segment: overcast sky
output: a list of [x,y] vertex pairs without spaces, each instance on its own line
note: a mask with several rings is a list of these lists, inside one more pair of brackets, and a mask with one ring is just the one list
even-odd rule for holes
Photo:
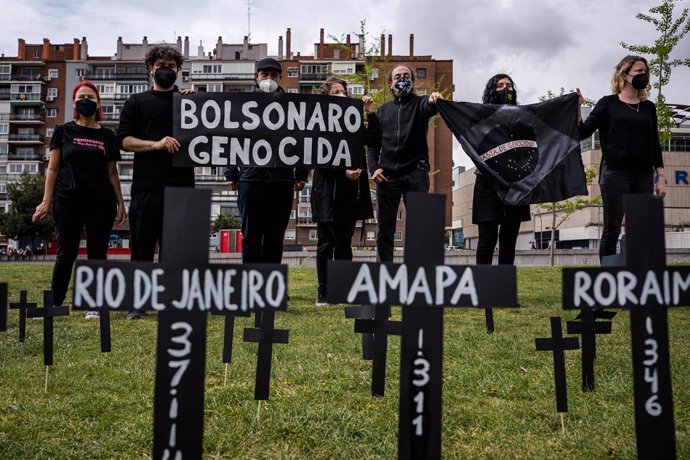
[[[408,54],[409,33],[415,34],[415,54],[430,54],[439,59],[452,59],[454,63],[455,100],[479,102],[484,85],[491,75],[501,72],[510,74],[517,84],[519,103],[533,103],[547,91],[580,87],[585,96],[595,100],[609,93],[612,69],[627,52],[618,43],[652,44],[658,34],[652,25],[634,18],[638,12],[646,13],[661,0],[417,0],[352,0],[344,2],[328,2],[309,0],[251,0],[251,42],[268,43],[268,54],[277,54],[279,36],[292,28],[292,50],[307,55],[312,54],[322,26],[326,35],[341,37],[348,33],[357,34],[362,20],[366,20],[366,29],[375,40],[383,33],[393,34],[393,54]],[[240,43],[248,31],[247,0],[206,1],[184,0],[0,0],[0,52],[8,56],[17,56],[17,38],[23,38],[29,43],[41,43],[44,37],[55,43],[70,43],[73,38],[87,37],[90,55],[113,55],[118,35],[127,43],[140,43],[145,34],[151,42],[163,41],[174,42],[177,36],[190,36],[190,53],[202,41],[207,52],[212,50],[219,35],[225,43]],[[690,68],[676,68],[665,92],[668,103],[690,104]],[[690,57],[690,35],[674,49],[673,57]],[[690,0],[677,3],[674,15],[679,16],[684,8],[690,8]],[[465,156],[455,155],[459,164],[470,164]]]

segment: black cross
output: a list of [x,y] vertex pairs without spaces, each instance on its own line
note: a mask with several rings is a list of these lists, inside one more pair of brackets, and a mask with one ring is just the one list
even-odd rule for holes
[[280,265],[221,265],[208,263],[208,237],[210,229],[211,191],[182,188],[167,188],[165,195],[161,263],[142,262],[80,261],[75,268],[74,305],[76,309],[155,310],[159,312],[154,403],[153,458],[201,458],[203,449],[204,391],[207,312],[247,312],[261,308],[271,311],[286,308],[287,269]]
[[[372,396],[384,396],[385,390],[385,374],[387,358],[388,335],[402,335],[402,322],[389,320],[391,310],[390,306],[384,305],[376,305],[374,308],[374,319],[355,319],[354,326],[354,331],[361,334],[364,342],[365,336],[371,336],[373,340],[372,367],[372,384],[371,386]],[[365,350],[363,342],[363,352]]]
[[38,305],[35,303],[31,303],[27,302],[27,291],[23,289],[20,293],[20,298],[18,303],[10,303],[10,309],[15,309],[19,310],[19,342],[24,342],[26,333],[26,310],[30,308],[34,308]]
[[232,354],[234,331],[235,317],[241,316],[246,317],[250,316],[249,312],[245,313],[239,312],[217,312],[215,311],[211,314],[225,317],[224,318],[224,326],[223,345],[222,362],[227,364],[231,362],[232,358]]
[[[371,305],[367,305],[363,306],[350,306],[344,308],[345,318],[350,319],[375,319],[375,307]],[[362,333],[362,358],[365,360],[374,360],[374,333]],[[390,308],[388,308],[388,313],[386,318],[390,317]]]
[[564,338],[562,334],[561,317],[550,317],[552,338],[535,338],[536,351],[553,351],[554,378],[556,397],[556,405],[558,413],[564,413],[568,411],[567,397],[566,374],[564,355],[565,350],[579,349],[579,342],[578,338]]
[[492,308],[486,308],[485,311],[485,316],[487,333],[492,333],[495,331],[494,322],[493,312]]
[[272,358],[273,344],[278,343],[284,344],[288,342],[288,330],[279,330],[274,328],[275,311],[263,311],[258,320],[261,326],[254,328],[245,328],[243,337],[245,342],[258,342],[256,379],[254,396],[255,400],[269,400],[270,379]]
[[612,308],[630,310],[637,454],[639,458],[675,458],[675,436],[669,350],[667,308],[690,305],[690,267],[667,267],[665,258],[663,201],[658,197],[642,195],[627,195],[624,199],[626,216],[625,256],[617,256],[617,264],[624,266],[581,269],[563,269],[563,309],[589,309]]
[[517,307],[515,266],[444,266],[444,224],[445,196],[410,192],[407,197],[405,264],[381,264],[334,261],[329,264],[328,302],[361,305],[403,305],[402,312],[398,454],[401,459],[436,459],[441,457],[441,443],[443,306],[470,307]]
[[596,334],[611,334],[612,323],[609,321],[596,321],[595,310],[583,309],[579,315],[579,320],[566,322],[566,329],[568,334],[577,334],[581,335],[582,347],[582,391],[593,391],[595,387],[594,361],[596,356]]
[[69,316],[69,308],[65,306],[55,307],[53,304],[53,298],[52,291],[48,290],[43,290],[43,308],[32,307],[28,308],[28,318],[43,318],[44,362],[45,366],[53,366],[53,349],[54,337],[53,318],[60,316]]
[[8,303],[8,283],[0,283],[0,332],[7,332]]

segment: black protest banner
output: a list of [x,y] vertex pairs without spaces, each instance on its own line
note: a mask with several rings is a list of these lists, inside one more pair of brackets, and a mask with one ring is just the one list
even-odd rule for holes
[[587,195],[586,178],[580,152],[579,136],[577,124],[577,95],[570,94],[536,104],[518,106],[439,101],[438,106],[439,112],[479,171],[488,178],[502,200],[510,205],[551,202],[559,201],[578,195]]
[[174,136],[181,144],[180,154],[174,156],[174,166],[221,166],[285,167],[352,168],[367,167],[361,163],[364,144],[363,106],[360,99],[279,93],[224,93],[199,93],[185,96],[175,93],[174,98]]

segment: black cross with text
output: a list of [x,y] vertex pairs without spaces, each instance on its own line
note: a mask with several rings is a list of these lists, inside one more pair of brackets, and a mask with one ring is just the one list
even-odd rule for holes
[[27,313],[26,313],[29,308],[35,308],[38,304],[27,302],[27,291],[23,289],[20,293],[19,302],[17,303],[10,303],[10,309],[15,309],[19,310],[19,342],[24,342],[26,334],[26,321]]
[[133,262],[80,261],[75,269],[74,306],[79,309],[154,310],[159,311],[154,404],[153,459],[201,459],[203,447],[204,393],[207,312],[247,312],[262,308],[268,311],[286,308],[287,269],[280,265],[212,265],[208,263],[208,240],[210,228],[211,191],[182,188],[168,188],[165,192],[161,263]]
[[664,236],[664,212],[662,200],[658,197],[643,195],[626,195],[624,199],[626,219],[625,258],[621,267],[609,267],[582,269],[563,269],[563,308],[584,310],[605,308],[630,309],[637,453],[639,458],[676,458],[672,387],[671,382],[667,308],[690,305],[690,267],[666,267]]
[[444,266],[444,226],[445,196],[419,193],[408,193],[406,202],[407,214],[405,225],[405,264],[383,264],[334,261],[329,265],[328,302],[358,305],[402,305],[402,323],[398,455],[402,459],[437,459],[441,457],[442,370],[443,354],[443,307],[517,307],[515,266]]

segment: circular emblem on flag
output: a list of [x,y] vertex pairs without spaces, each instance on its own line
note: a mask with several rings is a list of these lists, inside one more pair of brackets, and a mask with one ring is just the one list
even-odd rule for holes
[[533,172],[538,163],[539,153],[535,134],[531,127],[521,122],[516,122],[503,126],[499,126],[487,134],[479,146],[480,159],[506,181],[511,183],[521,180]]

